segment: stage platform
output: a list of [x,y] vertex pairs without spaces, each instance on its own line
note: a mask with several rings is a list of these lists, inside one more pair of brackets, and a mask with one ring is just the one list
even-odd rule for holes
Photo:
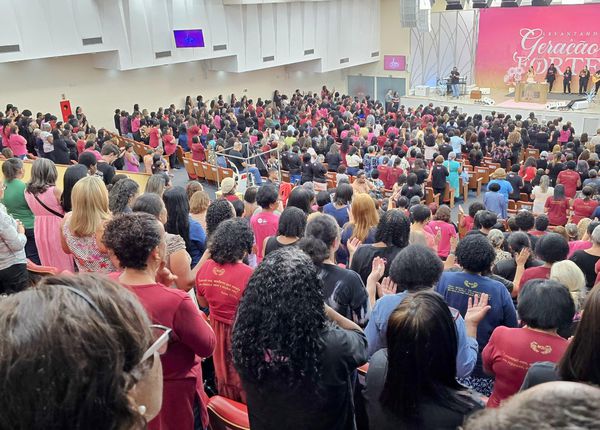
[[[478,113],[488,116],[493,111],[499,111],[512,115],[521,114],[524,118],[528,117],[530,112],[534,112],[536,117],[544,121],[552,120],[558,117],[562,117],[564,121],[571,121],[577,133],[586,132],[592,136],[600,126],[600,100],[596,99],[589,108],[580,110],[546,110],[546,104],[541,104],[526,102],[514,102],[512,95],[507,95],[505,89],[492,90],[492,91],[488,97],[495,101],[495,105],[485,105],[480,101],[472,100],[467,96],[462,96],[458,99],[446,96],[435,94],[427,97],[410,95],[401,97],[400,103],[405,106],[414,107],[423,104],[433,103],[437,106],[444,106],[457,107],[459,111],[472,115]],[[548,103],[557,102],[566,102],[562,93],[548,93]],[[578,99],[584,97],[571,94],[569,99]]]

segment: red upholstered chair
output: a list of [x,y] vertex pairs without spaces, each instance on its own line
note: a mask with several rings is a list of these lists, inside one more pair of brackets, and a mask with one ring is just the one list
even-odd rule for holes
[[212,430],[248,430],[250,429],[247,406],[241,403],[217,395],[211,398],[210,399],[207,406],[209,418],[209,428]]

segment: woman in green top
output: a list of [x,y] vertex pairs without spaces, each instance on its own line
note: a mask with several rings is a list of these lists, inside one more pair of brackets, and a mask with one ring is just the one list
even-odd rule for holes
[[40,261],[34,237],[34,216],[27,203],[24,196],[26,185],[22,180],[24,174],[23,161],[17,158],[11,158],[3,162],[2,167],[2,171],[4,178],[4,185],[5,189],[2,201],[8,212],[14,219],[21,221],[25,229],[25,234],[27,238],[27,242],[25,246],[26,257],[36,264],[40,264]]

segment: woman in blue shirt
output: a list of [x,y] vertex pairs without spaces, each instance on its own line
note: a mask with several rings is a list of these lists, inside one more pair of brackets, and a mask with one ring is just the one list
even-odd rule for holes
[[206,236],[205,232],[200,223],[189,216],[189,204],[184,187],[174,187],[165,191],[163,195],[163,199],[167,212],[167,221],[164,227],[168,233],[180,235],[183,238],[186,245],[186,249],[191,258],[191,268],[195,267],[205,250]]
[[496,213],[500,219],[507,219],[508,202],[504,195],[500,194],[500,185],[496,182],[490,184],[488,188],[489,191],[485,193],[484,198],[484,203],[486,210]]
[[486,237],[477,234],[465,236],[459,243],[456,250],[456,258],[463,271],[447,271],[443,273],[435,289],[440,294],[444,297],[448,305],[458,310],[464,318],[469,306],[469,302],[476,295],[486,293],[489,297],[490,309],[477,328],[477,340],[479,348],[479,352],[475,369],[470,377],[462,379],[462,383],[489,397],[493,387],[493,378],[486,375],[483,371],[481,360],[481,352],[487,344],[494,329],[499,326],[517,327],[516,311],[509,292],[503,284],[481,274],[489,271],[495,257],[495,250]]

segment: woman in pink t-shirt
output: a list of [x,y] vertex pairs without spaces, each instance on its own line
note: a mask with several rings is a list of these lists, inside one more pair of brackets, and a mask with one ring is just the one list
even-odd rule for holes
[[153,148],[155,148],[159,146],[161,133],[160,129],[157,124],[150,129],[149,134],[149,145]]
[[18,134],[19,128],[14,124],[10,129],[10,133],[7,146],[12,150],[15,157],[17,158],[24,159],[26,158],[27,150],[26,146],[27,142],[25,138]]
[[210,323],[215,333],[217,342],[213,356],[217,385],[219,394],[233,400],[245,402],[245,396],[239,376],[234,367],[232,359],[231,334],[236,312],[242,295],[253,271],[251,267],[245,264],[243,260],[252,250],[254,239],[253,233],[247,222],[239,218],[235,218],[224,221],[218,226],[209,246],[210,259],[205,262],[199,270],[196,277],[196,290],[198,302],[201,306],[210,308]]
[[450,241],[452,237],[457,237],[458,235],[455,225],[450,222],[451,216],[451,209],[446,205],[442,205],[437,210],[433,220],[429,222],[427,226],[434,236],[439,234],[439,241],[437,249],[438,256],[443,259],[447,258],[450,252]]

